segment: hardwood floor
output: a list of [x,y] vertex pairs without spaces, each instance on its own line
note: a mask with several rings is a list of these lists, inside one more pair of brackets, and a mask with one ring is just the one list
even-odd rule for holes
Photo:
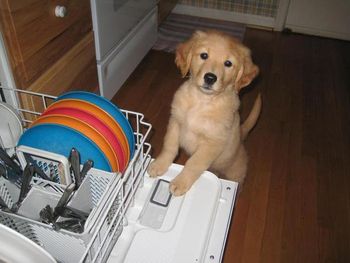
[[[252,29],[247,29],[244,41],[252,50],[254,60],[261,70],[261,74],[255,82],[242,93],[242,120],[247,115],[258,92],[263,94],[263,111],[257,125],[248,138],[246,144],[250,158],[248,174],[243,190],[237,200],[224,255],[223,263],[238,262],[350,262],[350,88],[350,42],[293,34],[288,35]],[[169,115],[169,108],[173,93],[183,80],[175,66],[173,54],[151,51],[144,59],[113,100],[119,107],[142,112],[153,126],[151,142],[154,156],[159,153]],[[186,157],[182,153],[175,162],[182,164],[186,161]]]

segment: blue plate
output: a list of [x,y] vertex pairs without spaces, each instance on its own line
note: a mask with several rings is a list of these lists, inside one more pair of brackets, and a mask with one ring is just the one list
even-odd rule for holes
[[18,145],[23,145],[47,151],[62,155],[68,158],[71,150],[74,147],[79,151],[81,159],[81,163],[83,163],[89,159],[93,160],[95,168],[110,172],[112,171],[111,167],[107,158],[94,142],[79,132],[71,128],[57,124],[39,124],[26,130],[19,139]]
[[73,91],[64,94],[58,97],[57,100],[68,99],[79,99],[87,101],[96,105],[111,115],[120,125],[123,130],[125,135],[127,138],[130,150],[130,160],[132,159],[135,149],[135,142],[134,137],[133,130],[130,125],[130,124],[126,118],[116,105],[115,105],[105,98],[90,92],[80,91]]

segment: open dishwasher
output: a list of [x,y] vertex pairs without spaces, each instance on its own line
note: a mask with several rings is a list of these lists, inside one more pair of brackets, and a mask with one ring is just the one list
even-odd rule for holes
[[[31,242],[37,247],[36,254],[40,250],[47,252],[58,262],[122,262],[141,263],[172,262],[176,263],[199,262],[221,262],[234,206],[238,185],[234,182],[219,179],[211,172],[204,172],[187,193],[180,197],[172,197],[168,189],[169,183],[182,169],[181,165],[173,164],[163,176],[155,179],[148,176],[146,171],[151,159],[150,152],[151,146],[147,141],[152,125],[144,121],[144,116],[140,113],[122,110],[123,113],[133,127],[136,147],[135,153],[124,173],[111,173],[92,168],[70,202],[72,207],[88,207],[89,213],[83,230],[78,233],[65,229],[60,229],[51,224],[44,224],[31,215],[42,198],[42,194],[57,201],[64,193],[66,186],[39,178],[33,177],[31,184],[33,189],[41,195],[36,200],[33,193],[29,194],[23,202],[28,204],[20,214],[12,213],[4,209],[0,210],[0,224],[15,230]],[[56,97],[26,91],[1,88],[5,96],[15,97],[20,100],[41,102],[40,110],[44,110]],[[28,154],[42,165],[48,164],[52,166],[59,165],[62,160],[48,154],[30,151],[25,148],[16,153],[20,156]],[[19,113],[25,126],[33,120],[33,116],[38,116],[42,112],[14,105]],[[11,203],[11,189],[7,182],[0,181],[0,194],[5,203]],[[6,262],[5,253],[0,247],[0,259]],[[11,253],[22,253],[19,247],[11,249]],[[4,241],[0,235],[0,244]],[[29,197],[36,201],[30,202]]]

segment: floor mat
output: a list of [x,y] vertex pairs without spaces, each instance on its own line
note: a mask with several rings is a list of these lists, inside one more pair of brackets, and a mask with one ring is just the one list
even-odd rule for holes
[[160,26],[158,30],[158,37],[157,41],[153,47],[153,49],[158,50],[169,52],[174,52],[177,44],[183,42],[191,36],[193,32],[197,30],[214,29],[222,31],[227,33],[241,40],[243,39],[245,31],[245,25],[243,24],[228,21],[224,21],[206,18],[177,14],[171,13],[167,18]]

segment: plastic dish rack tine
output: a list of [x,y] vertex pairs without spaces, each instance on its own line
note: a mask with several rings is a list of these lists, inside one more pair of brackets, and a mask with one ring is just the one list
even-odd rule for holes
[[51,180],[52,181],[64,185],[69,185],[73,180],[70,171],[70,166],[68,160],[65,156],[50,152],[22,145],[17,147],[16,152],[21,165],[23,169],[29,161],[34,161]]

